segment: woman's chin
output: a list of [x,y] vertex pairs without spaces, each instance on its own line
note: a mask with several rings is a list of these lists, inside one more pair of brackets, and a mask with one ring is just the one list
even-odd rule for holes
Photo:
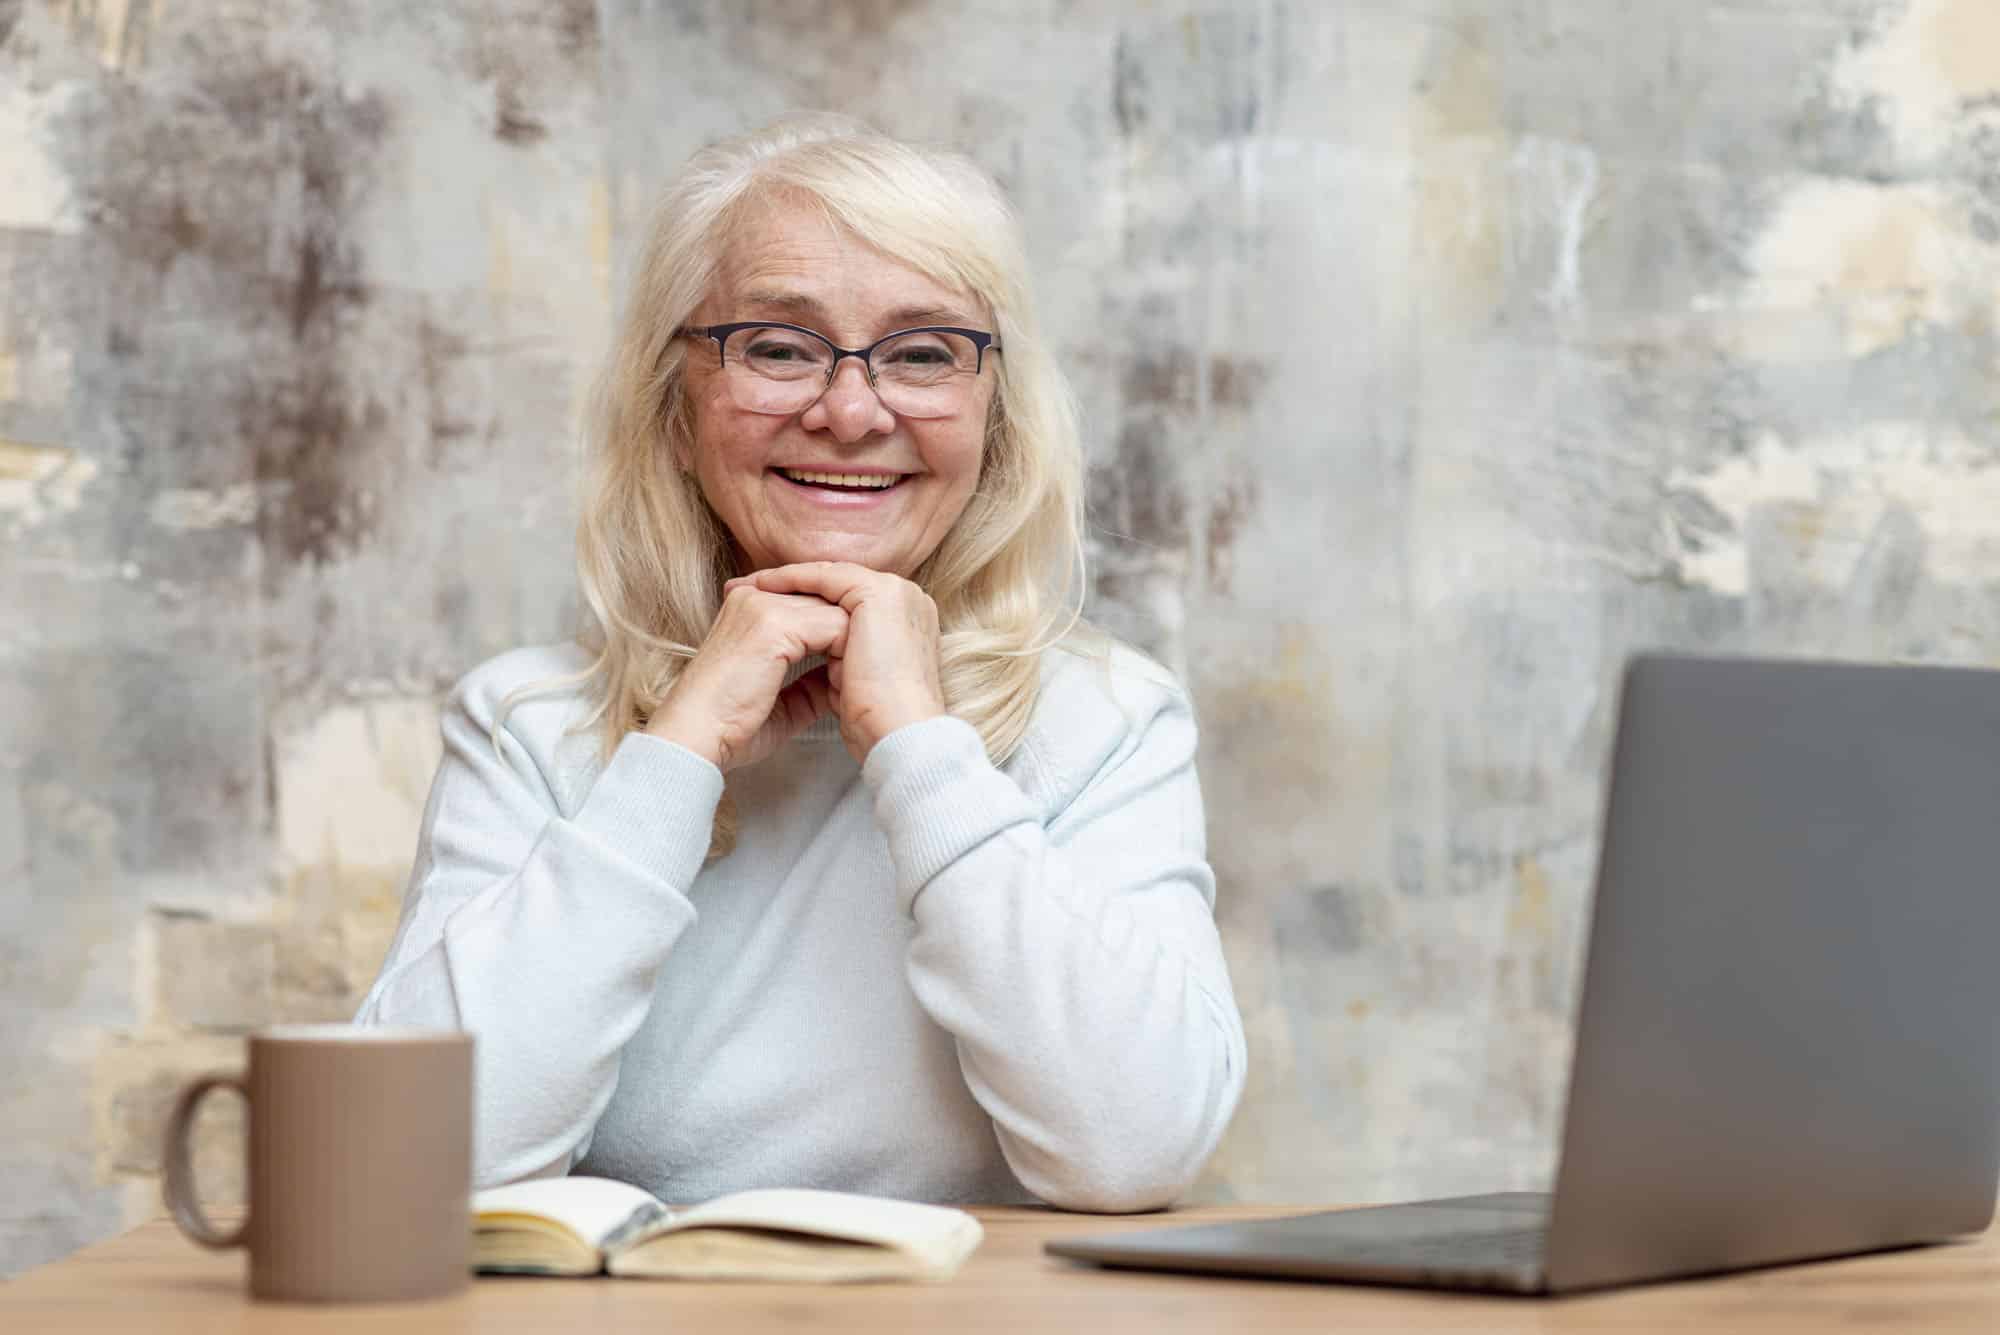
[[903,553],[889,549],[878,543],[859,541],[814,543],[792,548],[778,554],[766,564],[772,566],[826,562],[831,563],[849,563],[875,570],[906,575],[907,571],[900,568],[904,563]]

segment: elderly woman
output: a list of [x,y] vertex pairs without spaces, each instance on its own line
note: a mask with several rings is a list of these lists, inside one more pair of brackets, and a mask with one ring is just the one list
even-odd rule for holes
[[625,1179],[675,1201],[763,1185],[817,1186],[937,1201],[1026,1202],[1108,1212],[1162,1207],[1187,1188],[1222,1135],[1245,1081],[1245,1041],[1214,924],[1191,706],[1168,672],[1081,623],[1081,454],[1065,384],[1031,317],[1019,231],[995,186],[969,163],[838,122],[810,118],[700,152],[661,205],[600,390],[579,542],[580,581],[598,626],[585,645],[517,649],[476,668],[454,688],[400,927],[359,1021],[461,1027],[477,1035],[477,1183],[579,1171]]

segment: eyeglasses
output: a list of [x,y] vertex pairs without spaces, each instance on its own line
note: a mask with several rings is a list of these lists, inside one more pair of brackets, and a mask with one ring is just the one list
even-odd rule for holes
[[894,331],[862,349],[844,349],[812,329],[782,323],[748,322],[680,328],[675,336],[713,339],[725,380],[738,407],[760,413],[791,415],[809,407],[830,387],[842,358],[860,358],[872,388],[891,412],[912,418],[949,418],[964,407],[982,368],[985,350],[1001,351],[992,333],[950,326],[930,326]]

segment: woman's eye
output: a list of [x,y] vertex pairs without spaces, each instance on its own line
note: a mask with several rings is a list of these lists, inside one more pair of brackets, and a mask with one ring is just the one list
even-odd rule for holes
[[796,346],[779,343],[760,343],[751,345],[750,354],[761,360],[776,360],[780,361],[797,359],[804,357],[804,351]]
[[931,346],[907,346],[897,348],[891,355],[892,361],[915,365],[925,365],[948,364],[951,359],[948,353],[942,348]]

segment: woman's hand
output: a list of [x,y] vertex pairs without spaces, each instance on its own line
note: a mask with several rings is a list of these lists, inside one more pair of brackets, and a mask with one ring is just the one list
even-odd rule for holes
[[776,595],[814,595],[846,617],[845,629],[826,649],[832,709],[840,716],[842,739],[857,762],[863,761],[876,742],[902,725],[946,713],[939,672],[939,628],[936,605],[921,587],[902,577],[846,562],[810,562],[770,568],[729,581],[724,590],[750,588]]
[[727,772],[762,760],[836,705],[827,667],[815,668],[787,687],[782,682],[792,664],[814,653],[827,653],[848,632],[849,613],[819,596],[767,592],[740,581],[731,581],[717,619],[699,649],[647,723],[645,732],[683,745]]

